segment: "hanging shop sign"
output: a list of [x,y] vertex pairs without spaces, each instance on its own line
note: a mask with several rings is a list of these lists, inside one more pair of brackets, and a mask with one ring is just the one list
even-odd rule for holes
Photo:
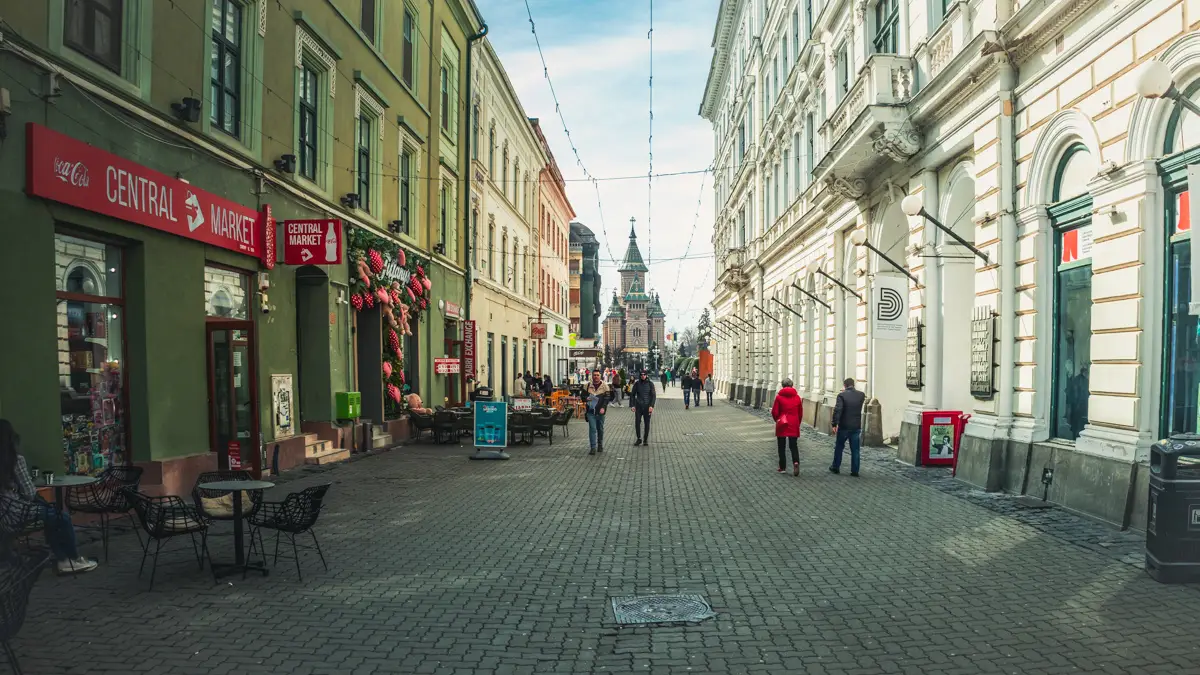
[[266,218],[259,212],[195,187],[190,184],[34,123],[27,123],[27,190],[29,195],[44,198],[254,257],[262,257],[265,237],[263,231]]
[[531,324],[531,339],[546,339],[547,335],[547,324],[543,322],[536,322]]
[[283,262],[287,265],[330,265],[342,263],[344,244],[342,222],[337,219],[319,219],[315,220],[283,220]]
[[918,320],[914,320],[909,326],[907,335],[906,352],[906,385],[908,389],[916,391],[923,389],[923,324]]
[[567,350],[570,358],[577,359],[581,358],[585,359],[592,358],[599,358],[601,355],[601,350],[594,348],[576,348]]
[[459,374],[461,370],[461,361],[457,358],[434,358],[434,370],[435,374],[441,374],[446,375],[455,374]]
[[972,396],[978,399],[990,400],[995,393],[994,386],[995,352],[994,325],[995,321],[990,308],[976,308],[971,325],[970,386]]
[[444,307],[444,313],[447,318],[460,319],[462,318],[462,309],[460,305],[452,302],[446,301]]
[[463,370],[467,376],[474,376],[476,372],[476,323],[473,319],[465,321],[463,345]]
[[554,332],[555,338],[562,338],[564,335],[564,327],[559,324],[554,324]]
[[268,270],[273,269],[277,262],[276,239],[276,220],[272,214],[272,210],[270,205],[263,205],[263,211],[264,225],[263,229],[264,237],[261,258],[264,267]]
[[876,339],[895,340],[906,339],[908,314],[908,280],[903,278],[875,275],[871,290],[871,305],[872,337]]

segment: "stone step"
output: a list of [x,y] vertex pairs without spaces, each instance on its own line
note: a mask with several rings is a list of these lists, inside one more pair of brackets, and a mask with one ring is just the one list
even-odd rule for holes
[[318,434],[312,433],[304,434],[305,444],[308,445],[319,441],[319,437]]
[[314,457],[325,453],[332,449],[333,449],[331,442],[326,440],[316,440],[315,438],[307,441],[305,452],[306,457]]
[[392,444],[392,436],[387,433],[381,433],[377,432],[372,437],[372,449],[381,449],[390,447]]
[[321,465],[344,461],[350,458],[351,454],[349,449],[341,448],[331,448],[319,454],[306,456],[305,463],[312,465]]

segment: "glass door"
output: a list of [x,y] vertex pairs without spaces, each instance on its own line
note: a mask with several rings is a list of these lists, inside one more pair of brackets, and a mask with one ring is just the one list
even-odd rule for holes
[[209,395],[211,451],[218,453],[218,466],[223,470],[249,470],[257,477],[262,469],[258,440],[257,389],[252,322],[230,322],[210,322],[207,326],[207,345],[209,376]]

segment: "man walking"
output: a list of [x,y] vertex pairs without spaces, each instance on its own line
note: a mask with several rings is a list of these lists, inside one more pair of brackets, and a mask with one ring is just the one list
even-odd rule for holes
[[690,387],[692,391],[692,399],[693,403],[696,407],[700,407],[701,391],[703,387],[703,382],[697,370],[693,369],[689,381]]
[[704,380],[704,390],[706,394],[708,407],[712,407],[713,395],[715,391],[715,382],[711,374]]
[[836,438],[833,462],[829,470],[833,473],[840,473],[844,445],[849,441],[851,453],[851,476],[859,477],[862,422],[862,411],[866,396],[854,388],[855,382],[851,377],[844,381],[844,389],[837,397],[831,421],[832,431]]
[[620,407],[623,396],[623,390],[624,382],[621,372],[614,370],[612,374],[612,385],[611,385],[615,399],[612,404]]
[[612,398],[612,390],[610,386],[603,382],[600,370],[592,371],[591,381],[585,387],[586,417],[589,429],[589,455],[594,455],[603,451],[604,429],[604,424],[606,409]]
[[681,379],[681,386],[685,403],[685,410],[689,409],[690,405],[689,405],[691,389],[691,378],[689,374],[685,372]]
[[659,376],[660,378],[661,384],[664,390],[664,392],[668,385],[668,371],[664,369],[660,372]]
[[642,369],[638,379],[633,385],[630,396],[630,406],[635,415],[635,432],[637,439],[634,446],[649,445],[650,420],[656,400],[656,393],[654,383],[649,379],[647,371]]

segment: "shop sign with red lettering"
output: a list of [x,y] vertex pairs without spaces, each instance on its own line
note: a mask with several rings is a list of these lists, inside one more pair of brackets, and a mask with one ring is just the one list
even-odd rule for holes
[[452,302],[446,301],[444,307],[445,316],[451,318],[462,319],[462,311],[460,306]]
[[435,374],[458,374],[461,369],[460,359],[456,358],[434,358],[434,370]]
[[474,376],[476,372],[476,320],[466,320],[464,324],[463,357],[463,369],[466,375],[470,376]]
[[283,262],[287,265],[327,265],[340,264],[342,260],[342,222],[337,219],[321,219],[317,220],[283,220]]
[[260,212],[195,187],[184,181],[164,174],[31,122],[27,124],[27,190],[30,195],[41,197],[226,249],[260,258],[263,254],[264,238],[262,232],[265,219]]

